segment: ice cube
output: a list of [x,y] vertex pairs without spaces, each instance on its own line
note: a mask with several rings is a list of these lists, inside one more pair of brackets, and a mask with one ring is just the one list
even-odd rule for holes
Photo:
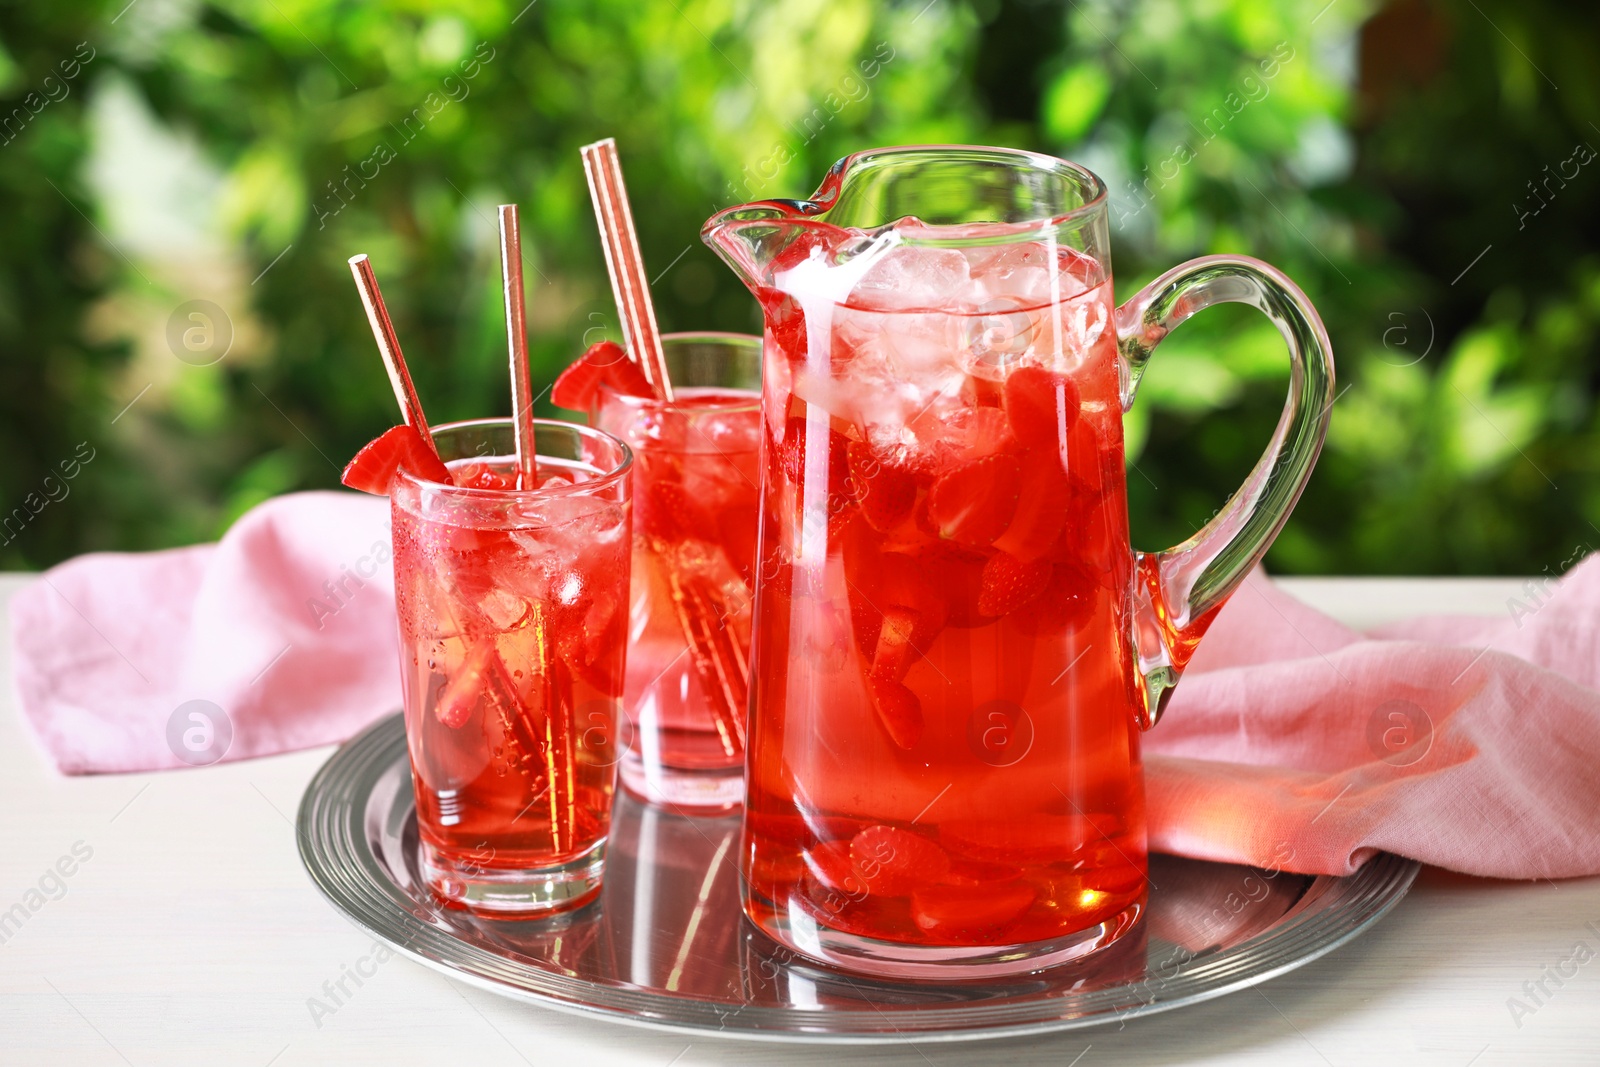
[[614,502],[595,496],[555,495],[517,502],[510,518],[517,524],[509,533],[514,542],[533,560],[543,560],[553,554],[568,554],[595,540],[614,540],[621,510]]
[[523,623],[528,613],[529,603],[523,598],[503,589],[496,588],[490,590],[478,603],[479,612],[495,630],[501,631],[508,630]]
[[1050,307],[1028,306],[1017,298],[1001,297],[988,300],[974,314],[960,317],[964,336],[960,348],[960,365],[967,373],[992,381],[1000,381],[1015,367],[1032,355],[1040,341],[1051,342],[1044,328],[1052,312]]
[[1045,335],[1037,347],[1041,363],[1053,370],[1068,374],[1077,373],[1093,360],[1103,341],[1110,347],[1105,354],[1107,359],[1114,355],[1114,347],[1105,335],[1110,319],[1109,294],[1101,287],[1064,301],[1050,310],[1050,316],[1040,324]]
[[576,605],[585,593],[586,585],[583,574],[579,570],[571,569],[557,574],[552,582],[552,588],[557,602],[564,606]]
[[[1050,303],[1057,299],[1055,281],[1052,276],[1059,271],[1051,247],[1039,242],[1025,242],[975,248],[968,251],[971,275],[975,289],[982,292],[981,300],[1005,300],[1018,307],[1033,307]],[[1071,289],[1075,292],[1082,286],[1074,282]]]
[[712,408],[694,421],[694,433],[690,435],[690,445],[694,450],[730,454],[754,451],[759,446],[760,424],[756,414],[749,410],[720,410]]
[[848,361],[836,361],[826,390],[813,381],[806,386],[831,412],[859,425],[870,438],[892,432],[941,399],[958,394],[963,373],[957,358],[959,318],[938,312],[894,314],[841,308],[835,326],[835,350],[847,346],[854,354]]
[[495,645],[492,638],[485,637],[478,640],[469,650],[460,668],[448,677],[434,704],[433,712],[439,722],[450,729],[459,729],[467,722],[488,686],[490,677],[494,670]]
[[943,309],[959,304],[970,297],[971,280],[967,257],[958,250],[899,244],[879,256],[852,289],[849,301],[853,306],[882,311]]

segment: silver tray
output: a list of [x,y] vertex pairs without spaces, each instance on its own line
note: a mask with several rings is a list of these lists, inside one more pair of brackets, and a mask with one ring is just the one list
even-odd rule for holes
[[747,1039],[861,1043],[996,1038],[1093,1026],[1197,1003],[1266,981],[1328,953],[1367,929],[1400,900],[1419,871],[1416,863],[1383,853],[1346,878],[1316,877],[1152,855],[1150,907],[1143,922],[1114,946],[1081,962],[1022,977],[982,982],[912,984],[868,979],[816,966],[772,942],[742,919],[738,895],[737,818],[687,819],[640,804],[618,793],[602,898],[569,916],[536,921],[484,920],[436,905],[417,875],[414,803],[402,723],[398,715],[380,721],[343,746],[314,777],[299,808],[298,838],[301,857],[319,889],[358,926],[419,962],[490,991],[574,1013],[662,1029]]

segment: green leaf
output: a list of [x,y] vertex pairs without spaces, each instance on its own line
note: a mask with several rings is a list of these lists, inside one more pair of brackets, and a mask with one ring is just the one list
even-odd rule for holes
[[1046,134],[1056,143],[1070,144],[1082,138],[1101,115],[1111,92],[1111,81],[1102,67],[1094,63],[1083,63],[1069,67],[1054,78],[1045,93],[1042,109],[1042,120]]

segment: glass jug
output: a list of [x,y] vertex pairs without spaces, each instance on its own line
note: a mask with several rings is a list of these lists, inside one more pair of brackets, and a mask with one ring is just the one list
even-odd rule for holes
[[[1322,442],[1334,392],[1327,333],[1306,297],[1278,270],[1245,256],[1208,256],[1172,269],[1118,307],[1113,301],[1105,184],[1090,171],[1053,157],[991,147],[923,146],[868,150],[838,162],[811,201],[767,201],[723,210],[701,234],[756,295],[764,311],[762,494],[742,862],[745,913],[772,938],[819,961],[884,977],[968,978],[1036,970],[1105,946],[1132,928],[1146,906],[1147,858],[1140,732],[1154,725],[1209,621],[1279,532],[1308,477]],[[1121,417],[1159,340],[1195,312],[1221,300],[1248,303],[1268,314],[1286,340],[1293,369],[1287,403],[1267,451],[1221,512],[1190,540],[1164,552],[1136,552],[1129,543]]]

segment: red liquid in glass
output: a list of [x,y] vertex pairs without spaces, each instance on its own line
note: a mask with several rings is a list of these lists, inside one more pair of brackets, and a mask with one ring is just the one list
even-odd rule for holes
[[[622,688],[628,555],[624,504],[575,494],[521,505],[436,504],[426,519],[414,510],[418,493],[396,487],[392,515],[405,708],[421,840],[447,864],[466,871],[520,871],[554,866],[584,854],[605,836],[614,776],[613,721]],[[501,490],[515,489],[516,469],[508,463],[451,463],[457,486]],[[540,485],[584,480],[584,473],[540,457]]]
[[752,591],[759,501],[760,418],[755,394],[714,388],[680,388],[672,407],[603,391],[592,423],[626,441],[635,451],[632,609],[625,706],[639,721],[631,749],[665,772],[741,767],[745,754]]
[[[1060,941],[1105,922],[1114,934],[1136,917],[1145,895],[1146,841],[1129,608],[1131,578],[1117,357],[1109,278],[1093,259],[1035,244],[975,250],[970,272],[1000,293],[979,310],[923,303],[891,277],[885,288],[839,304],[805,301],[798,281],[769,293],[764,400],[768,522],[762,530],[744,852],[749,915],[769,931],[810,924],[865,938],[914,946],[998,946]],[[909,286],[947,261],[919,258],[901,268]]]

